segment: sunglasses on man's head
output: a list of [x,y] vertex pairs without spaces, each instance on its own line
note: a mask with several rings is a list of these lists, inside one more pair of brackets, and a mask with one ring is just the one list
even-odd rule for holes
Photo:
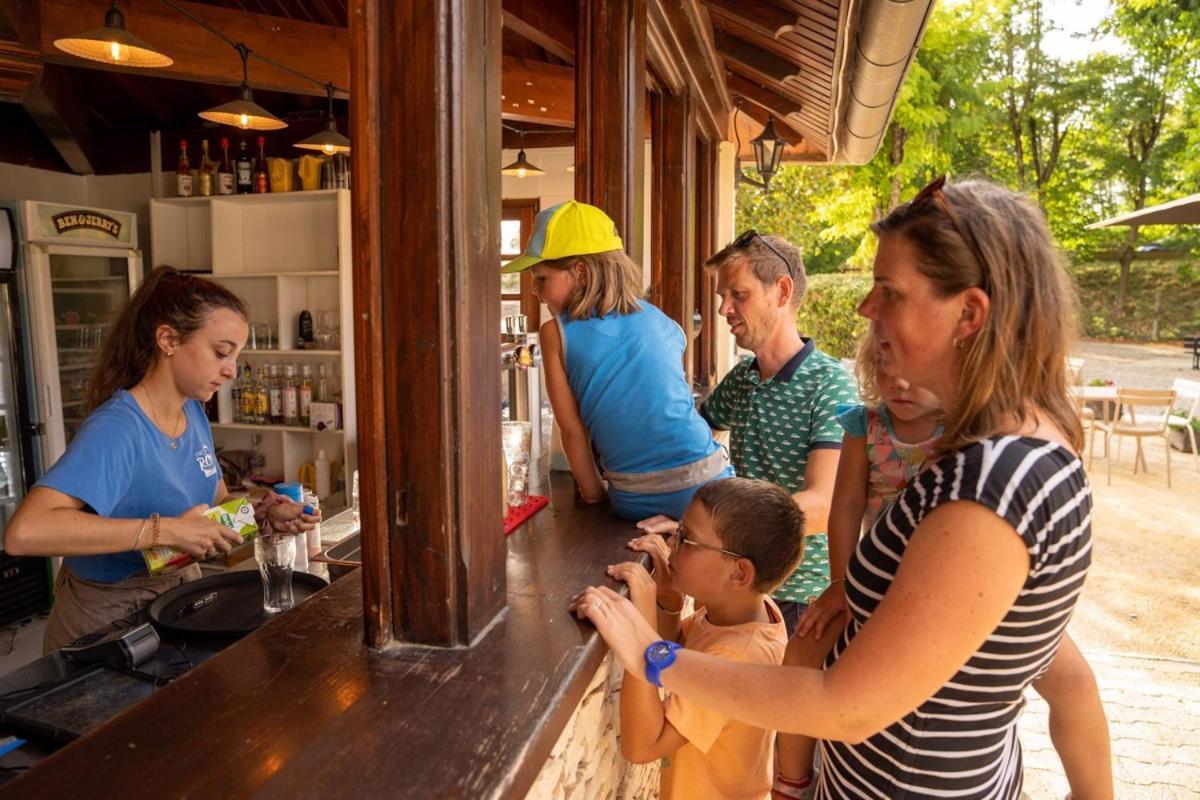
[[745,249],[749,247],[756,238],[760,241],[785,264],[788,274],[794,281],[795,276],[789,260],[782,255],[765,237],[758,233],[753,229],[748,229],[740,235],[734,240],[733,245],[739,249]]

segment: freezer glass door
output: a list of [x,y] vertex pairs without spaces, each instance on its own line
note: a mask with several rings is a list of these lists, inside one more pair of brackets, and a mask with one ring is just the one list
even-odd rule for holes
[[17,390],[15,370],[19,356],[13,340],[14,330],[10,302],[11,282],[0,282],[0,549],[3,542],[3,532],[23,495],[24,469],[21,444],[22,430],[21,417],[18,411],[19,396]]
[[109,329],[130,295],[129,261],[127,257],[76,255],[53,253],[49,255],[51,287],[58,356],[65,440],[68,444],[82,419],[82,401],[94,366]]

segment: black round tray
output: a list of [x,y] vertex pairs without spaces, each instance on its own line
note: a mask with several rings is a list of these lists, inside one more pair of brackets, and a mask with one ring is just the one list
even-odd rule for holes
[[[162,631],[185,637],[239,637],[254,631],[273,616],[265,613],[262,608],[263,590],[259,570],[232,571],[185,583],[159,596],[150,606],[149,615],[154,625]],[[293,572],[293,595],[297,605],[329,584],[322,578],[305,572]],[[217,595],[212,602],[182,616],[178,616],[180,610],[215,591]]]

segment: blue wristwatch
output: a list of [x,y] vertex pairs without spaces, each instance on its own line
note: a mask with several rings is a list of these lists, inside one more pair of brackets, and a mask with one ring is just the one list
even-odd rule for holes
[[672,665],[675,661],[677,651],[684,648],[682,644],[660,640],[649,645],[644,652],[644,658],[646,663],[645,676],[646,680],[656,686],[661,688],[661,672]]

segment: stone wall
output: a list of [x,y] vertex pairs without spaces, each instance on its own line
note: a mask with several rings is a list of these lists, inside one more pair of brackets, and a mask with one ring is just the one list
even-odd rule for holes
[[644,765],[633,764],[622,757],[619,744],[619,709],[620,691],[624,670],[609,654],[600,666],[527,796],[527,800],[652,800],[658,797],[660,768],[658,762]]

